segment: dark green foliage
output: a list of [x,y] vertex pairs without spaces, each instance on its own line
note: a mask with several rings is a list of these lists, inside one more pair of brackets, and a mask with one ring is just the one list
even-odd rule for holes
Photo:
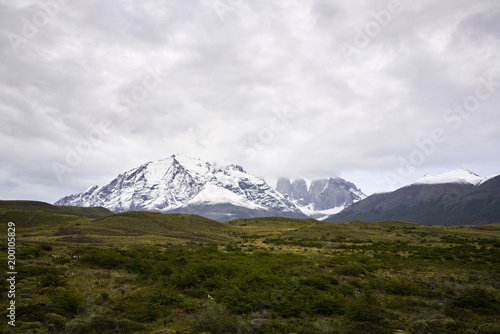
[[366,274],[366,270],[364,266],[361,264],[348,262],[348,263],[338,268],[338,272],[343,275],[352,276],[358,276]]
[[46,314],[52,313],[63,317],[66,319],[73,317],[82,312],[84,312],[85,308],[84,298],[76,290],[67,287],[63,288],[59,287],[50,292],[44,302],[25,304],[18,307],[16,313],[17,317],[23,321],[39,321],[43,322],[46,321]]
[[105,269],[120,268],[129,263],[129,258],[126,257],[121,253],[116,250],[112,249],[96,249],[83,255],[80,260],[91,264],[97,265]]
[[411,277],[398,275],[389,279],[382,284],[382,288],[387,292],[394,295],[405,296],[412,296],[420,294],[420,288],[418,284],[414,282]]
[[[35,242],[26,243],[24,236],[18,245],[17,315],[20,328],[30,331],[62,333],[149,333],[153,332],[203,333],[393,333],[402,331],[409,333],[496,333],[500,323],[500,304],[498,286],[500,231],[496,226],[468,227],[424,227],[412,224],[387,222],[376,224],[355,223],[334,225],[307,220],[272,219],[235,221],[218,227],[219,223],[178,215],[171,216],[151,213],[129,213],[93,221],[96,225],[93,231],[106,231],[107,235],[91,234],[93,238],[104,238],[108,243],[95,245],[61,244],[54,234],[66,227],[69,234],[89,222],[64,218],[49,231],[45,239],[39,234]],[[125,242],[144,235],[145,229],[138,229],[142,222],[155,229],[153,241],[137,244]],[[188,236],[182,243],[163,242],[158,233],[173,235],[175,231]],[[200,237],[194,232],[198,225],[202,226],[205,244],[192,242]],[[21,233],[44,233],[43,229],[36,226]],[[7,292],[7,281],[1,276],[0,287]],[[82,233],[78,237],[89,238],[88,234]],[[35,214],[32,223],[40,222]]]
[[49,272],[40,276],[40,278],[39,282],[41,287],[63,287],[65,286],[67,282],[66,278],[62,275],[53,272]]
[[54,313],[48,313],[43,317],[45,317],[44,322],[47,326],[50,332],[62,332],[64,329],[66,321],[67,322],[66,318],[58,314]]
[[50,251],[54,248],[52,246],[47,244],[44,244],[40,246],[40,249],[44,251]]
[[147,328],[144,325],[127,319],[116,319],[104,316],[96,315],[92,315],[84,321],[77,319],[65,323],[65,331],[61,331],[61,333],[78,333],[101,334],[128,333],[142,333]]
[[344,298],[340,295],[336,295],[332,296],[328,295],[320,295],[312,302],[311,310],[313,314],[320,314],[328,316],[338,314],[345,314],[345,303]]
[[382,311],[379,305],[380,304],[376,297],[371,293],[364,293],[351,300],[350,300],[347,306],[347,313],[348,317],[354,321],[359,322],[377,323],[382,320]]
[[317,241],[305,239],[283,239],[279,238],[277,239],[267,239],[263,240],[263,243],[267,244],[282,245],[291,245],[305,247],[317,247],[321,248],[323,246],[322,243]]
[[64,286],[66,282],[66,279],[63,272],[60,268],[50,266],[42,265],[37,266],[35,265],[21,265],[19,272],[25,277],[37,277],[41,287],[46,287],[51,286],[55,287],[60,286]]
[[301,283],[307,286],[310,286],[319,290],[327,290],[331,289],[332,285],[338,285],[339,283],[338,279],[335,277],[331,275],[319,274],[315,274],[301,280]]
[[75,315],[80,312],[83,312],[84,308],[84,298],[72,289],[59,289],[55,290],[51,298],[54,304],[53,309],[55,313],[69,317]]
[[116,300],[114,308],[126,318],[139,322],[144,323],[156,321],[170,309],[177,307],[181,307],[183,299],[179,293],[170,288],[159,288],[145,289]]
[[481,314],[490,315],[496,315],[500,314],[500,300],[497,296],[497,293],[493,291],[489,291],[484,288],[480,286],[475,286],[468,289],[459,294],[452,302],[452,306],[463,309],[467,309],[472,310]]
[[67,256],[59,256],[61,257],[53,258],[52,261],[56,264],[67,264],[71,262],[71,259]]
[[19,251],[18,250],[17,256],[19,259],[23,259],[38,258],[44,253],[44,248],[46,248],[45,244],[42,246],[36,246],[28,247],[24,248]]
[[42,306],[39,304],[30,304],[26,305],[21,305],[16,308],[16,318],[21,319],[26,322],[39,321],[43,321],[45,320],[45,316],[48,312],[47,308]]

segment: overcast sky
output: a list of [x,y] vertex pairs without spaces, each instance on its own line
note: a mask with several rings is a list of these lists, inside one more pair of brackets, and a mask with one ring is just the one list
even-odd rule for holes
[[339,176],[353,182],[367,194],[398,188],[428,173],[442,173],[462,166],[484,177],[500,172],[500,3],[496,0],[343,1],[337,0],[154,0],[132,1],[21,0],[0,2],[0,199],[31,199],[49,202],[103,183],[131,168],[181,152],[210,161],[233,162],[272,183],[280,176],[310,179]]

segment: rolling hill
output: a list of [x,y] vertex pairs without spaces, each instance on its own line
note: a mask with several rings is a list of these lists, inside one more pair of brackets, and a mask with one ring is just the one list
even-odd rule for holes
[[457,170],[452,172],[436,175],[428,175],[407,186],[392,192],[375,194],[326,219],[327,222],[344,222],[357,220],[367,222],[390,221],[405,221],[428,225],[468,225],[500,223],[500,175],[486,178],[481,178],[471,172],[463,170]]

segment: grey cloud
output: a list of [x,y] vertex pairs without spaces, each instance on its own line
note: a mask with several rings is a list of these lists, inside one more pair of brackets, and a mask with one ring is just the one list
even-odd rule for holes
[[[383,175],[397,172],[401,158],[407,159],[436,128],[444,129],[447,138],[408,176],[400,179],[401,185],[428,173],[463,167],[484,175],[497,173],[500,161],[494,153],[499,140],[497,106],[500,99],[500,86],[493,83],[494,92],[467,117],[455,118],[455,124],[443,120],[444,112],[474,93],[480,77],[495,73],[494,82],[500,82],[498,56],[500,49],[498,22],[499,8],[495,1],[415,2],[401,1],[403,9],[348,61],[342,52],[341,43],[352,43],[356,34],[375,19],[374,13],[387,9],[389,1],[342,2],[333,0],[301,1],[226,1],[223,13],[214,6],[215,1],[146,1],[135,3],[86,1],[63,4],[55,16],[15,52],[5,32],[21,33],[24,18],[30,20],[41,7],[37,1],[1,5],[0,68],[0,102],[2,122],[0,126],[0,154],[9,157],[0,164],[0,198],[25,198],[33,188],[32,198],[50,201],[106,181],[114,175],[147,161],[183,152],[209,160],[231,161],[241,164],[249,171],[265,178],[347,176],[367,193],[388,187]],[[102,121],[109,121],[111,127],[61,182],[52,168],[54,162],[65,164],[69,150],[75,150],[100,128]],[[126,112],[121,98],[143,84],[149,68],[159,68],[162,82],[147,92],[147,97]],[[286,109],[295,111],[284,123],[276,123],[276,112]]]

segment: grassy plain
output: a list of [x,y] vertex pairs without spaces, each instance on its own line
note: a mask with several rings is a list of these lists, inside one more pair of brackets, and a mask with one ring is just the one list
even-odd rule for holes
[[[500,226],[423,226],[409,223],[383,222],[372,224],[357,222],[339,224],[281,218],[244,219],[221,223],[193,215],[133,212],[114,215],[101,209],[63,208],[26,203],[0,202],[0,220],[6,234],[8,221],[16,224],[16,279],[16,328],[7,325],[6,306],[2,308],[0,330],[4,333],[466,333],[500,333]],[[2,296],[9,290],[5,269],[0,275]],[[7,244],[2,242],[0,252],[7,255]],[[9,301],[4,297],[2,306]]]

